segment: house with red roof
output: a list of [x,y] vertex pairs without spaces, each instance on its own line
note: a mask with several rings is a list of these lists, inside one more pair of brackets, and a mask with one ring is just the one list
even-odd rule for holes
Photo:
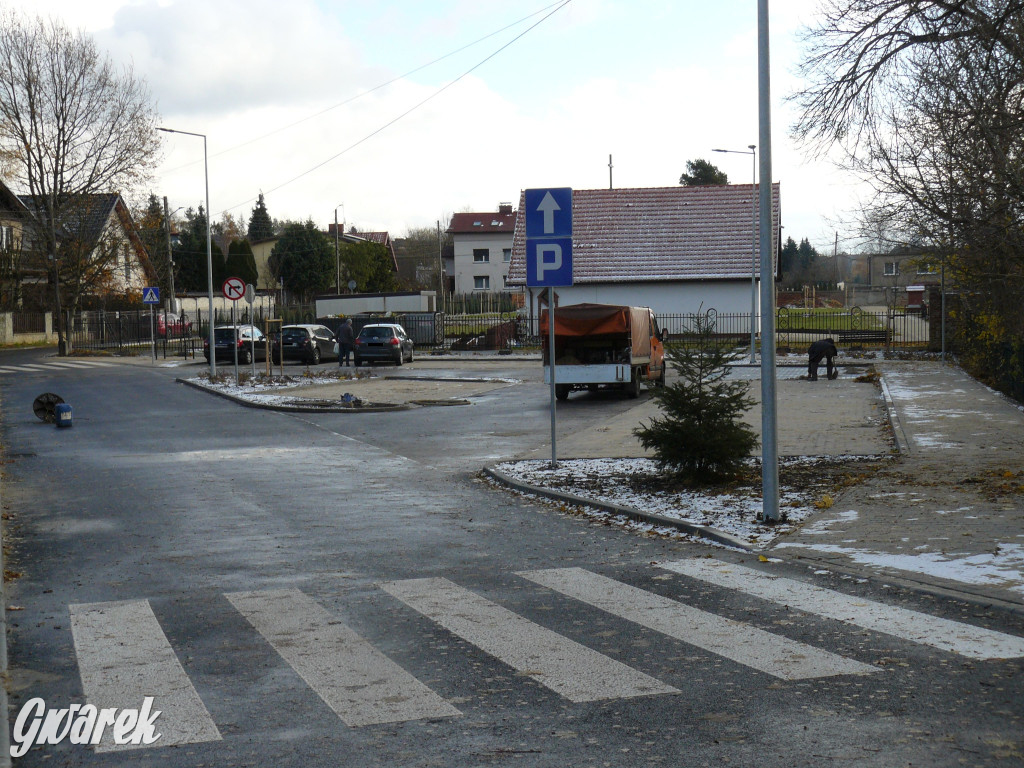
[[474,212],[453,214],[448,231],[452,236],[453,246],[453,256],[450,275],[455,293],[486,292],[500,292],[506,290],[506,279],[511,263],[516,213],[510,203],[501,203],[497,212]]
[[[752,273],[759,279],[760,261],[756,186],[739,184],[711,186],[573,190],[573,286],[555,289],[557,304],[602,303],[652,307],[657,314],[682,314],[713,309],[720,313],[751,313]],[[538,317],[538,299],[548,289],[526,288],[525,191],[516,217],[508,284],[526,290],[528,308]],[[777,258],[780,229],[779,184],[773,184],[772,252]],[[759,292],[759,280],[755,279],[755,291]]]

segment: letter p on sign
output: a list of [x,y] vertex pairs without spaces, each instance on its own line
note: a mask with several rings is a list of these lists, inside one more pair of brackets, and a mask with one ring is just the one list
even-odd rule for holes
[[562,266],[562,249],[560,245],[556,243],[546,243],[537,245],[537,257],[536,261],[537,277],[537,283],[542,284],[546,283],[545,276],[548,271],[559,271]]

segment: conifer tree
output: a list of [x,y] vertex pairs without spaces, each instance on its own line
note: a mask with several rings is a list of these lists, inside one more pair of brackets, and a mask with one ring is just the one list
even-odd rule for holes
[[247,284],[257,285],[258,273],[252,248],[247,240],[234,240],[230,243],[225,264],[225,275],[241,278]]
[[634,429],[634,434],[645,448],[652,449],[660,466],[688,484],[703,485],[722,483],[734,478],[758,443],[756,433],[739,417],[755,403],[749,396],[746,382],[728,380],[729,364],[738,355],[735,346],[715,337],[713,321],[701,313],[695,323],[695,338],[688,342],[666,346],[666,358],[680,378],[669,386],[653,390],[653,395],[661,407],[662,416],[652,418],[650,423]]
[[252,211],[248,225],[248,238],[250,243],[257,243],[274,237],[274,230],[273,223],[266,207],[263,194],[260,192],[256,205]]

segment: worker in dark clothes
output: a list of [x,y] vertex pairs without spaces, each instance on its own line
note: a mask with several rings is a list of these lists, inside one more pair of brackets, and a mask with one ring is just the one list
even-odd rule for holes
[[808,368],[808,380],[812,381],[816,381],[818,368],[822,358],[825,358],[827,363],[827,376],[829,380],[837,378],[839,372],[834,368],[833,359],[837,356],[838,351],[832,338],[826,338],[815,342],[811,344],[808,350],[809,361]]

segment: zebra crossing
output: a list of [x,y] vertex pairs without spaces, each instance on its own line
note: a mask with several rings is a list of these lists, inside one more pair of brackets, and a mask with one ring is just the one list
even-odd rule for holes
[[[226,593],[227,602],[348,728],[413,721],[459,718],[460,709],[413,675],[301,590],[279,589]],[[396,609],[410,611],[568,701],[578,703],[644,697],[678,697],[682,690],[542,625],[445,577],[387,581],[376,586],[396,601]],[[223,737],[147,600],[69,605],[73,640],[86,701],[98,707],[137,707],[144,696],[156,696],[161,738],[153,747],[219,741]],[[515,572],[523,588],[540,589],[552,598],[574,601],[784,681],[883,673],[869,660],[852,659],[724,617],[582,568],[557,568]],[[1024,658],[1024,637],[1017,637],[849,595],[718,560],[700,558],[661,563],[660,568],[700,582],[790,606],[805,612],[900,638],[935,650],[974,659]],[[147,748],[102,741],[96,751]]]
[[116,363],[99,360],[78,360],[62,359],[37,363],[24,363],[13,365],[0,365],[0,374],[52,372],[56,370],[77,370],[102,368],[114,366]]

